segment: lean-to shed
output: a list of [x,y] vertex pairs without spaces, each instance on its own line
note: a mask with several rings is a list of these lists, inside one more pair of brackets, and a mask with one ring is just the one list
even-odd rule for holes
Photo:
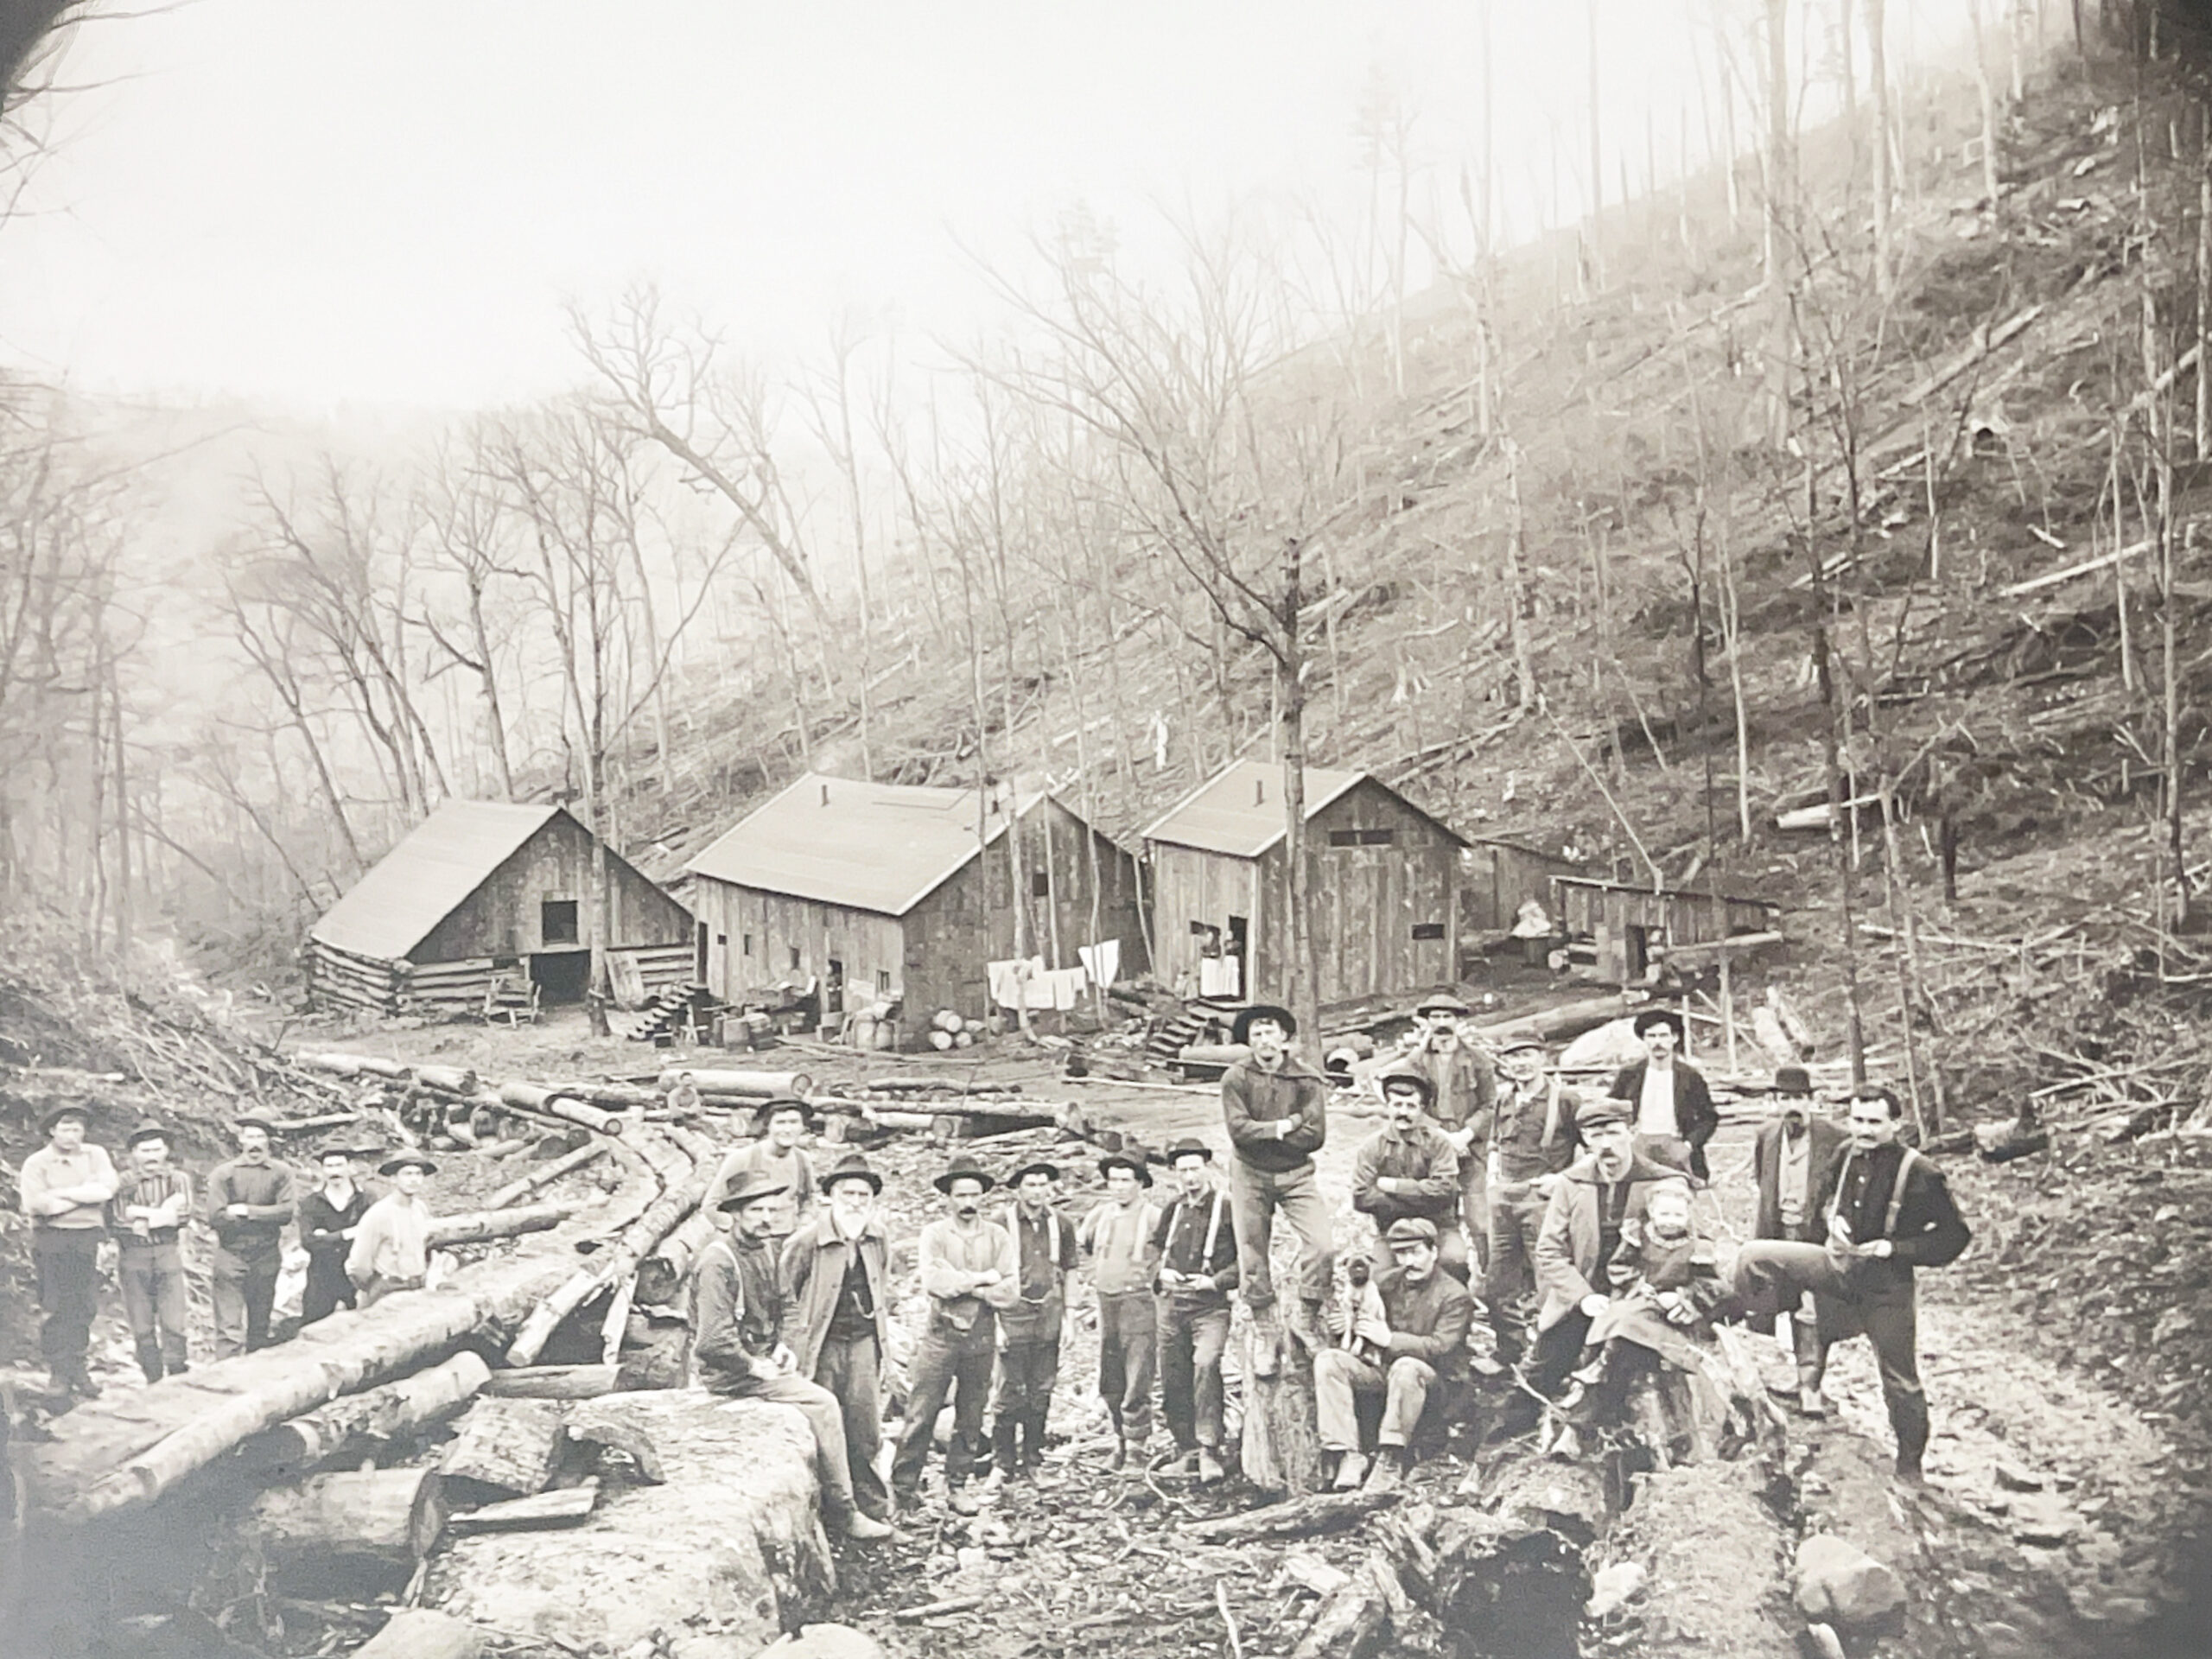
[[1638,984],[1666,954],[1738,937],[1772,935],[1780,926],[1781,906],[1764,900],[1702,892],[1653,889],[1580,877],[1560,877],[1554,884],[1559,899],[1560,923],[1568,939],[1569,957],[1578,976],[1620,984]]

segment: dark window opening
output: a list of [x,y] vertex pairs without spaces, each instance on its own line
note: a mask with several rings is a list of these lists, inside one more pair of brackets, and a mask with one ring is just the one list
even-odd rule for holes
[[741,955],[747,957],[752,957],[753,953],[753,934],[747,932],[741,935]]
[[1415,941],[1442,940],[1446,936],[1445,924],[1440,922],[1414,924],[1412,930],[1412,937]]
[[1346,847],[1395,844],[1395,830],[1389,828],[1356,828],[1330,830],[1329,845],[1332,847]]
[[541,937],[546,945],[578,944],[580,938],[579,903],[573,899],[547,899],[541,903]]
[[875,973],[875,989],[879,995],[888,995],[892,988],[892,976],[889,970],[880,969]]
[[1052,883],[1049,872],[1043,870],[1033,872],[1032,885],[1033,897],[1049,898],[1052,893]]
[[718,932],[715,936],[716,944],[721,946],[726,947],[728,942],[727,934]]
[[802,957],[799,947],[794,945],[788,947],[788,968],[794,972],[802,967]]

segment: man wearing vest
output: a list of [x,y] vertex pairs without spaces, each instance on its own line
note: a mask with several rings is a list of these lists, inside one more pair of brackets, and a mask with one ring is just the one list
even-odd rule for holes
[[996,1314],[1020,1300],[1018,1270],[1011,1234],[981,1215],[982,1196],[995,1183],[972,1162],[962,1162],[938,1176],[933,1184],[944,1197],[948,1213],[922,1228],[918,1245],[918,1274],[931,1309],[910,1367],[906,1415],[892,1468],[892,1492],[901,1509],[916,1506],[938,1416],[949,1392],[955,1400],[954,1424],[945,1465],[949,1506],[957,1514],[975,1514],[980,1504],[964,1488],[980,1458],[996,1345]]
[[1116,1427],[1116,1446],[1109,1467],[1120,1471],[1134,1457],[1138,1468],[1143,1468],[1149,1445],[1158,1322],[1154,1287],[1157,1274],[1156,1237],[1160,1212],[1143,1195],[1153,1183],[1142,1160],[1115,1153],[1099,1160],[1098,1169],[1106,1184],[1106,1196],[1078,1224],[1077,1237],[1092,1259],[1092,1277],[1098,1304],[1100,1338],[1099,1394],[1105,1401]]
[[993,1428],[994,1459],[1001,1477],[1009,1478],[1040,1465],[1052,1397],[1056,1386],[1070,1282],[1078,1256],[1076,1229],[1052,1205],[1062,1173],[1049,1161],[1037,1160],[1015,1170],[1012,1181],[1015,1199],[1003,1224],[1014,1239],[1019,1297],[1000,1313],[999,1388]]
[[1159,1267],[1158,1343],[1163,1417],[1188,1471],[1195,1471],[1202,1484],[1214,1484],[1226,1477],[1219,1454],[1224,1437],[1224,1389],[1221,1363],[1230,1325],[1230,1293],[1240,1281],[1235,1230],[1228,1198],[1211,1177],[1212,1150],[1202,1141],[1186,1138],[1169,1148],[1168,1161],[1177,1180],[1177,1195],[1161,1215],[1155,1236]]
[[1508,1364],[1517,1360],[1523,1348],[1526,1316],[1521,1305],[1536,1289],[1535,1251],[1551,1191],[1580,1151],[1580,1096],[1548,1070],[1548,1050],[1534,1031],[1521,1028],[1501,1039],[1498,1062],[1505,1080],[1497,1097],[1491,1140],[1491,1239],[1484,1294],[1498,1338],[1498,1354]]
[[49,1143],[26,1157],[18,1175],[21,1211],[33,1219],[31,1241],[38,1304],[45,1316],[41,1327],[41,1347],[56,1395],[93,1398],[100,1393],[87,1368],[90,1334],[97,1307],[99,1245],[106,1237],[107,1205],[118,1190],[118,1179],[105,1149],[86,1141],[90,1116],[82,1108],[67,1104],[48,1112],[40,1124]]
[[118,1270],[141,1371],[149,1382],[189,1370],[187,1336],[189,1299],[180,1245],[181,1227],[193,1212],[190,1175],[170,1165],[168,1134],[160,1122],[142,1122],[126,1141],[127,1166],[110,1205],[111,1225],[118,1241]]
[[301,1311],[302,1325],[315,1323],[341,1306],[358,1306],[359,1294],[345,1268],[359,1224],[374,1200],[355,1179],[353,1150],[340,1143],[326,1144],[317,1158],[322,1182],[298,1202],[297,1216],[300,1240],[309,1257]]
[[874,1465],[882,1440],[881,1364],[889,1344],[887,1249],[878,1201],[883,1180],[860,1153],[844,1154],[821,1179],[827,1204],[798,1227],[781,1250],[780,1265],[787,1298],[785,1338],[795,1354],[794,1376],[810,1379],[835,1396],[842,1414],[847,1460],[857,1510],[880,1522],[890,1519],[889,1493]]
[[1419,1046],[1406,1058],[1432,1085],[1427,1111],[1450,1141],[1458,1160],[1460,1190],[1458,1199],[1463,1237],[1449,1240],[1444,1218],[1433,1216],[1445,1241],[1445,1267],[1467,1279],[1464,1261],[1454,1264],[1454,1249],[1470,1253],[1478,1269],[1486,1258],[1491,1210],[1486,1159],[1497,1085],[1493,1069],[1485,1057],[1460,1036],[1460,1022],[1471,1017],[1470,1006],[1447,988],[1427,996],[1414,1012],[1424,1026]]
[[[1318,1332],[1319,1313],[1332,1286],[1333,1205],[1319,1187],[1313,1156],[1325,1144],[1328,1083],[1287,1047],[1297,1029],[1294,1017],[1280,1007],[1255,1004],[1239,1014],[1232,1027],[1233,1041],[1249,1047],[1250,1058],[1229,1066],[1221,1084],[1224,1122],[1234,1154],[1229,1173],[1244,1302],[1255,1318],[1271,1320],[1276,1297],[1269,1257],[1274,1217],[1281,1211],[1300,1238],[1297,1291],[1300,1315],[1289,1329],[1312,1349],[1323,1345]],[[1281,1364],[1277,1343],[1263,1338],[1252,1344],[1255,1373],[1273,1376]]]
[[1916,1365],[1915,1268],[1948,1266],[1963,1252],[1971,1238],[1939,1172],[1922,1155],[1901,1144],[1902,1108],[1894,1093],[1879,1086],[1861,1086],[1850,1104],[1849,1143],[1833,1189],[1821,1200],[1826,1242],[1758,1241],[1746,1245],[1738,1256],[1736,1289],[1757,1318],[1794,1308],[1805,1291],[1814,1297],[1818,1325],[1798,1350],[1801,1402],[1817,1411],[1828,1348],[1834,1343],[1863,1333],[1875,1348],[1884,1397],[1897,1441],[1897,1470],[1902,1478],[1918,1480],[1930,1424]]
[[1371,1217],[1381,1244],[1393,1223],[1413,1216],[1433,1222],[1438,1231],[1440,1256],[1444,1268],[1464,1283],[1470,1278],[1469,1249],[1461,1231],[1463,1185],[1455,1141],[1425,1113],[1434,1096],[1434,1085],[1427,1073],[1405,1056],[1377,1073],[1388,1120],[1383,1128],[1360,1146],[1355,1157],[1351,1199],[1356,1211]]

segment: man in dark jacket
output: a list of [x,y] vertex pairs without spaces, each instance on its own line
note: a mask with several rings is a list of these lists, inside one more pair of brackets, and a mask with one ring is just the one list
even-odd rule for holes
[[1274,1375],[1280,1352],[1268,1331],[1276,1299],[1269,1261],[1273,1216],[1280,1210],[1300,1236],[1298,1288],[1300,1318],[1291,1328],[1304,1339],[1313,1340],[1320,1306],[1329,1292],[1332,1268],[1332,1206],[1320,1190],[1313,1156],[1325,1143],[1328,1083],[1287,1046],[1297,1027],[1292,1014],[1279,1007],[1255,1005],[1238,1014],[1232,1031],[1236,1042],[1249,1046],[1250,1057],[1229,1067],[1222,1084],[1224,1121],[1232,1147],[1231,1195],[1244,1300],[1266,1334],[1254,1344],[1254,1367],[1261,1376]]
[[1777,1069],[1773,1080],[1777,1116],[1757,1130],[1754,1154],[1757,1198],[1752,1237],[1816,1243],[1824,1236],[1824,1224],[1818,1212],[1825,1196],[1833,1191],[1835,1175],[1849,1140],[1845,1131],[1821,1112],[1804,1068],[1789,1065]]
[[1498,1338],[1499,1357],[1510,1363],[1519,1359],[1525,1344],[1523,1304],[1535,1288],[1535,1252],[1552,1189],[1583,1149],[1580,1128],[1580,1096],[1548,1068],[1548,1049],[1535,1031],[1524,1028],[1502,1037],[1497,1046],[1503,1081],[1496,1100],[1491,1140],[1491,1247],[1484,1293]]
[[246,1116],[233,1126],[241,1149],[238,1156],[216,1166],[207,1179],[207,1220],[218,1239],[210,1277],[215,1328],[214,1350],[219,1360],[268,1346],[270,1319],[280,1268],[282,1230],[295,1216],[297,1195],[293,1171],[270,1154],[271,1128],[264,1119]]
[[785,1195],[785,1186],[759,1175],[741,1175],[717,1206],[728,1231],[704,1249],[696,1268],[693,1294],[693,1363],[702,1382],[718,1395],[796,1406],[812,1427],[817,1443],[817,1465],[829,1519],[851,1538],[864,1540],[889,1536],[892,1527],[860,1511],[855,1504],[839,1402],[830,1391],[797,1374],[797,1357],[783,1339],[786,1300],[777,1257],[768,1241],[773,1201]]
[[1929,1413],[1916,1365],[1915,1268],[1948,1266],[1971,1241],[1942,1175],[1927,1159],[1901,1144],[1902,1107],[1892,1091],[1872,1085],[1857,1091],[1850,1108],[1850,1144],[1831,1190],[1820,1200],[1825,1243],[1758,1241],[1745,1246],[1737,1265],[1737,1292],[1758,1318],[1792,1308],[1808,1290],[1815,1300],[1818,1324],[1811,1342],[1799,1349],[1801,1395],[1818,1397],[1830,1345],[1863,1333],[1874,1345],[1884,1395],[1897,1443],[1897,1469],[1903,1478],[1919,1479],[1929,1427]]
[[[1325,1347],[1314,1355],[1317,1427],[1324,1454],[1339,1454],[1333,1484],[1338,1490],[1396,1488],[1403,1478],[1411,1439],[1431,1399],[1442,1388],[1465,1379],[1468,1338],[1475,1312],[1472,1296],[1456,1279],[1440,1270],[1437,1227],[1426,1218],[1405,1218],[1392,1224],[1387,1240],[1395,1264],[1379,1272],[1373,1281],[1383,1312],[1379,1321],[1370,1313],[1354,1315],[1349,1332],[1337,1328],[1331,1334],[1351,1337],[1353,1347]],[[1380,1392],[1385,1396],[1376,1458],[1371,1471],[1359,1448],[1356,1396]],[[1332,1306],[1327,1317],[1332,1326],[1342,1326],[1345,1316]]]
[[1684,1030],[1680,1015],[1669,1008],[1652,1007],[1639,1012],[1633,1022],[1634,1033],[1645,1044],[1646,1058],[1619,1071],[1609,1091],[1611,1098],[1626,1103],[1639,1154],[1707,1180],[1709,1173],[1704,1148],[1719,1126],[1719,1115],[1701,1072],[1678,1056]]
[[356,1307],[359,1294],[346,1273],[346,1265],[359,1222],[374,1200],[354,1179],[353,1150],[343,1144],[330,1144],[318,1156],[321,1183],[300,1200],[296,1211],[301,1243],[309,1256],[302,1309],[302,1324],[314,1324],[340,1306]]
[[794,1374],[827,1389],[839,1403],[855,1508],[881,1522],[890,1518],[890,1492],[874,1465],[882,1439],[881,1361],[888,1348],[888,1306],[893,1294],[879,1199],[883,1179],[855,1151],[842,1157],[820,1180],[827,1205],[816,1207],[782,1247],[780,1264],[787,1300],[785,1335],[794,1353]]
[[995,1465],[1001,1476],[1010,1478],[1040,1465],[1052,1397],[1056,1388],[1071,1276],[1079,1258],[1075,1227],[1052,1203],[1063,1175],[1058,1166],[1042,1159],[1017,1168],[1011,1179],[1015,1198],[1002,1223],[1014,1239],[1019,1299],[1000,1312],[999,1382],[992,1429]]
[[[1427,1112],[1451,1142],[1458,1159],[1461,1191],[1459,1200],[1465,1248],[1478,1267],[1486,1262],[1490,1210],[1487,1149],[1497,1086],[1491,1059],[1462,1036],[1459,1025],[1471,1016],[1469,1005],[1447,987],[1425,996],[1414,1012],[1422,1024],[1421,1044],[1405,1058],[1427,1078],[1433,1088]],[[1445,1240],[1447,1267],[1451,1270],[1451,1242]],[[1439,1219],[1440,1240],[1445,1231]]]
[[1219,1455],[1224,1436],[1224,1389],[1221,1365],[1230,1324],[1230,1294],[1240,1281],[1236,1232],[1228,1197],[1212,1179],[1212,1149],[1196,1139],[1185,1139],[1170,1148],[1167,1157],[1176,1181],[1176,1195],[1162,1212],[1154,1240],[1159,1255],[1158,1340],[1163,1416],[1179,1451],[1204,1484],[1217,1484],[1226,1477]]
[[1440,1258],[1446,1270],[1465,1283],[1469,1274],[1469,1251],[1460,1227],[1463,1189],[1459,1155],[1452,1139],[1425,1114],[1435,1089],[1427,1074],[1403,1058],[1376,1074],[1389,1121],[1382,1130],[1362,1144],[1356,1155],[1352,1181],[1353,1208],[1374,1219],[1380,1243],[1395,1221],[1414,1216],[1431,1221],[1438,1230]]

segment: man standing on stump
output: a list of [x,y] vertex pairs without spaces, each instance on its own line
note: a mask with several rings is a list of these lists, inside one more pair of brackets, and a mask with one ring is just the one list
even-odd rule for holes
[[1100,1332],[1099,1389],[1116,1427],[1116,1445],[1109,1467],[1121,1471],[1133,1458],[1141,1470],[1148,1454],[1158,1319],[1154,1288],[1157,1272],[1158,1211],[1143,1196],[1152,1179],[1141,1159],[1118,1153],[1099,1159],[1098,1169],[1106,1184],[1106,1196],[1077,1226],[1077,1237],[1092,1257],[1092,1276],[1098,1305]]
[[1801,1404],[1818,1412],[1828,1348],[1836,1342],[1865,1334],[1875,1350],[1884,1397],[1897,1442],[1897,1471],[1904,1479],[1920,1479],[1930,1421],[1917,1367],[1915,1268],[1949,1266],[1967,1248],[1971,1237],[1941,1174],[1925,1157],[1901,1143],[1902,1107],[1893,1091],[1881,1086],[1863,1086],[1853,1095],[1848,1120],[1849,1144],[1833,1187],[1819,1199],[1825,1242],[1756,1241],[1743,1247],[1737,1265],[1737,1291],[1758,1318],[1794,1309],[1806,1291],[1813,1295],[1818,1324],[1798,1350]]
[[1221,1365],[1230,1325],[1230,1293],[1240,1281],[1235,1226],[1227,1195],[1215,1183],[1211,1171],[1213,1151],[1199,1140],[1185,1138],[1171,1147],[1166,1157],[1178,1185],[1176,1197],[1162,1213],[1156,1236],[1159,1257],[1158,1344],[1163,1416],[1185,1465],[1206,1485],[1226,1478],[1222,1459],[1224,1399]]
[[994,1458],[1001,1477],[1009,1478],[1040,1465],[1051,1402],[1056,1386],[1071,1280],[1079,1255],[1077,1229],[1054,1208],[1052,1198],[1062,1176],[1057,1166],[1041,1160],[1020,1166],[1011,1179],[1016,1200],[1007,1212],[1005,1226],[1014,1240],[1019,1298],[998,1314],[1001,1338],[999,1390],[993,1426]]
[[1709,1177],[1705,1148],[1719,1125],[1719,1116],[1702,1073],[1678,1055],[1685,1030],[1681,1016],[1669,1007],[1649,1007],[1636,1014],[1633,1033],[1645,1046],[1646,1058],[1622,1069],[1614,1078],[1610,1096],[1627,1104],[1638,1154],[1704,1180]]
[[271,1128],[265,1119],[246,1116],[233,1125],[240,1153],[212,1171],[207,1180],[207,1219],[217,1239],[211,1278],[218,1359],[260,1350],[269,1344],[270,1321],[280,1268],[283,1229],[296,1213],[297,1197],[293,1171],[270,1156]]
[[79,1106],[65,1105],[49,1111],[40,1123],[48,1144],[26,1157],[18,1176],[21,1210],[33,1221],[31,1245],[39,1305],[45,1316],[41,1329],[41,1349],[56,1395],[91,1399],[101,1392],[88,1371],[89,1336],[97,1309],[99,1246],[106,1236],[107,1205],[119,1188],[118,1177],[105,1150],[86,1141],[90,1115]]
[[931,1309],[910,1367],[906,1415],[892,1470],[893,1493],[901,1509],[916,1507],[938,1415],[949,1391],[955,1395],[954,1427],[946,1458],[948,1502],[956,1513],[972,1514],[980,1507],[965,1488],[983,1454],[982,1434],[995,1351],[997,1312],[1019,1301],[1020,1287],[1013,1236],[982,1217],[981,1204],[994,1179],[971,1163],[957,1163],[932,1183],[945,1198],[947,1214],[924,1226],[918,1244],[919,1276]]
[[111,1225],[118,1239],[118,1274],[138,1362],[148,1382],[188,1372],[188,1297],[180,1243],[181,1227],[193,1213],[190,1175],[171,1165],[168,1133],[162,1123],[149,1119],[136,1128],[126,1143],[128,1166],[111,1205]]
[[1281,1210],[1300,1239],[1296,1285],[1300,1313],[1291,1330],[1311,1349],[1321,1346],[1317,1321],[1332,1282],[1332,1206],[1319,1187],[1313,1156],[1325,1143],[1328,1083],[1287,1046],[1297,1030],[1294,1016],[1280,1007],[1255,1004],[1236,1017],[1233,1040],[1249,1047],[1250,1057],[1229,1067],[1222,1084],[1224,1121],[1233,1151],[1230,1188],[1244,1300],[1259,1325],[1252,1347],[1254,1370],[1261,1377],[1275,1375],[1281,1362],[1273,1316],[1276,1296],[1269,1256],[1274,1215]]
[[[1458,1199],[1464,1245],[1478,1271],[1486,1263],[1491,1210],[1486,1160],[1497,1091],[1497,1079],[1489,1060],[1461,1036],[1460,1023],[1471,1017],[1470,1006],[1448,987],[1428,995],[1414,1011],[1423,1024],[1420,1045],[1406,1059],[1431,1083],[1428,1112],[1449,1141],[1457,1156],[1461,1188]],[[1447,1241],[1446,1267],[1453,1269],[1452,1247]],[[1445,1230],[1442,1218],[1436,1218],[1441,1239]]]

